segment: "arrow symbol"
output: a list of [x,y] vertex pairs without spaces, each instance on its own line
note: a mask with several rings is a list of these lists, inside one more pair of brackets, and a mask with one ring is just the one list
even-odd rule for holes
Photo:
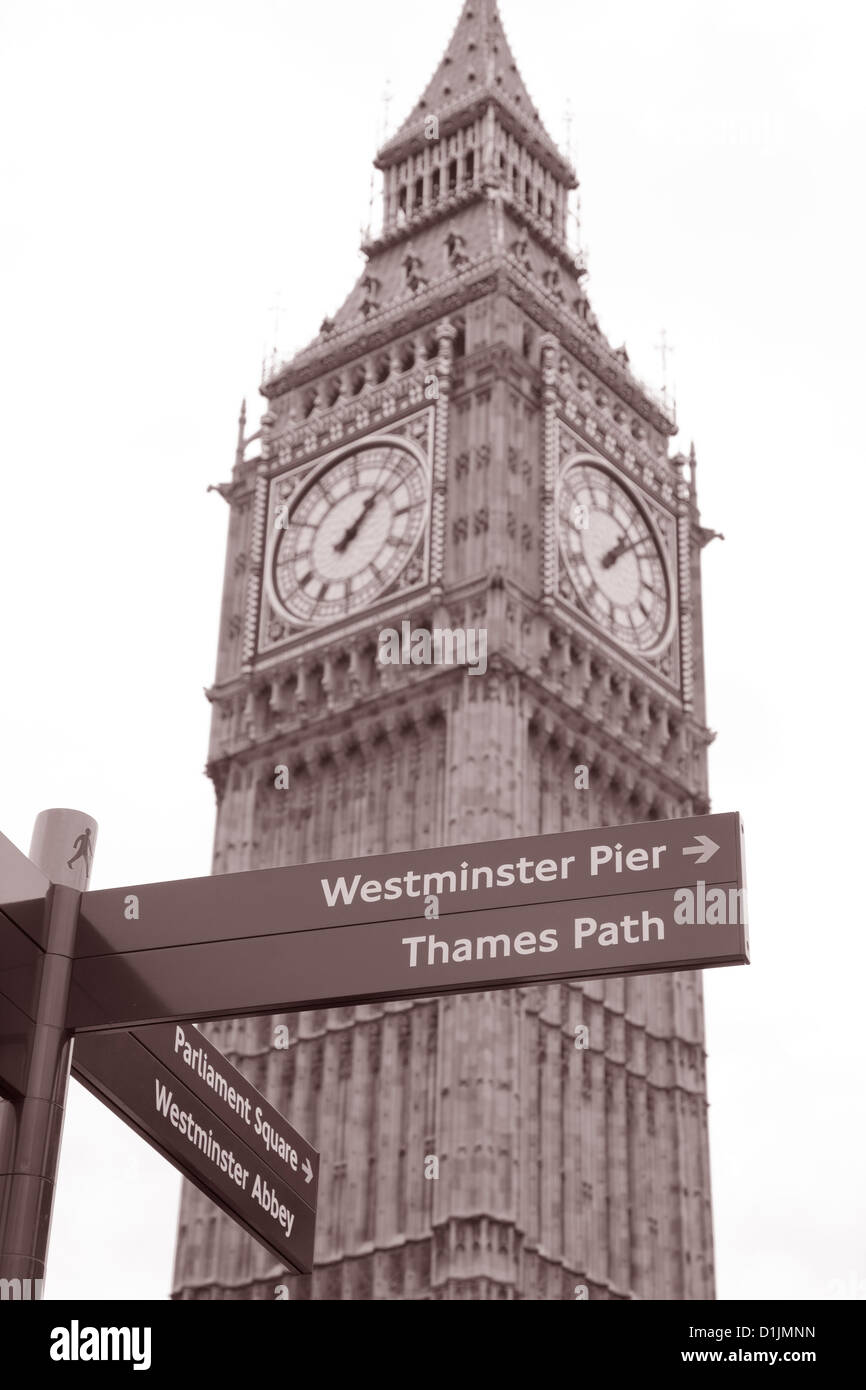
[[308,1184],[313,1180],[313,1170],[308,1157],[305,1157],[302,1168],[305,1174],[305,1179]]
[[701,843],[695,846],[683,848],[682,854],[700,856],[695,860],[697,866],[705,863],[721,848],[711,838],[701,833],[694,838]]

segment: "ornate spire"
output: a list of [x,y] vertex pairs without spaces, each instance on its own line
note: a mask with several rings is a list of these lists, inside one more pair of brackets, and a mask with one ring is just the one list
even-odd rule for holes
[[246,439],[246,398],[242,399],[238,420],[238,431],[236,449],[236,465],[240,465],[243,461]]
[[433,116],[441,126],[457,125],[462,112],[493,102],[520,132],[528,145],[547,157],[558,176],[570,187],[577,186],[573,170],[546,130],[521,76],[503,28],[496,0],[466,0],[456,28],[437,69],[419,101],[394,136],[389,139],[379,152],[377,164],[388,165],[425,134],[425,124]]

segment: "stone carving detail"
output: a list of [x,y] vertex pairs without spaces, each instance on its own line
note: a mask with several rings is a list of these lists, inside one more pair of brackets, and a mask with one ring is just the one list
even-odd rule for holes
[[524,271],[528,274],[532,272],[532,266],[529,254],[529,238],[525,236],[514,241],[509,248],[511,253]]
[[553,266],[544,272],[542,276],[542,280],[547,290],[559,303],[565,303],[565,294],[562,285],[560,271],[558,266]]
[[365,291],[365,298],[361,306],[360,312],[365,319],[379,310],[380,306],[378,295],[381,288],[381,282],[375,277],[367,275],[362,282],[362,287]]
[[597,317],[591,308],[588,297],[585,293],[580,292],[573,302],[573,308],[577,317],[593,332],[599,335],[600,329]]
[[445,241],[446,254],[450,268],[454,271],[459,272],[469,264],[469,257],[465,249],[465,239],[458,233],[451,231]]
[[404,570],[391,592],[404,587],[408,587],[420,582],[423,577],[425,562],[423,548],[420,547]]
[[410,253],[404,258],[403,265],[407,286],[414,294],[427,288],[428,281],[420,273],[423,267],[422,258]]

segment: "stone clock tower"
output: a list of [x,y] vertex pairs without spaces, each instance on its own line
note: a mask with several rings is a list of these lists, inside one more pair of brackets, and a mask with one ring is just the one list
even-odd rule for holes
[[[314,341],[267,380],[261,431],[240,439],[232,481],[221,489],[231,508],[209,767],[218,798],[215,873],[694,814],[708,810],[698,554],[701,550],[694,461],[668,452],[675,423],[600,332],[566,228],[574,172],[547,133],[515,66],[495,0],[466,0],[450,44],[420,102],[376,158],[385,183],[382,231],[367,243],[365,274]],[[174,1297],[272,1299],[285,1282],[293,1299],[706,1299],[714,1296],[701,978],[684,972],[347,1008],[213,1025],[209,1035],[322,1153],[315,1275],[287,1278],[269,1256],[190,1187],[183,1192]],[[473,629],[487,635],[487,672],[472,676],[466,666],[382,664],[378,634],[408,620],[414,629]]]

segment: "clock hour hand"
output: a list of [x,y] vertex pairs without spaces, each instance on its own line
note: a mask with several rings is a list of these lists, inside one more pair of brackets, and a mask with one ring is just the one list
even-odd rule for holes
[[601,559],[601,564],[604,569],[608,569],[612,567],[621,556],[628,550],[645,542],[648,537],[642,536],[637,539],[630,542],[625,532],[616,545]]
[[375,503],[377,494],[374,492],[365,502],[361,512],[355,521],[346,531],[341,540],[334,545],[335,552],[343,553],[351,542],[356,536],[365,518]]

